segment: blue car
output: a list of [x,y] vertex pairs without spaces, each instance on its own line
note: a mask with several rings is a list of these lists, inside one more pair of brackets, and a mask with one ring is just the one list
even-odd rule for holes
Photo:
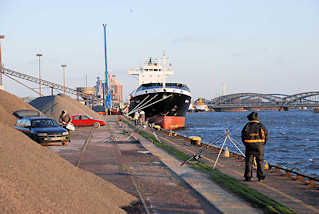
[[40,144],[44,145],[48,145],[48,143],[53,142],[62,142],[63,146],[68,144],[68,140],[69,132],[65,129],[59,126],[59,124],[53,119],[48,117],[44,117],[38,116],[36,117],[23,117],[17,121],[15,127],[16,129],[21,131],[27,135],[32,139]]

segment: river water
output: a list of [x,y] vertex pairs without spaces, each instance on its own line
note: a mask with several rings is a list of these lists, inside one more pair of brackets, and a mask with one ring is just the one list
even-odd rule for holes
[[[307,110],[299,111],[294,110],[285,112],[273,111],[258,111],[260,121],[268,128],[269,139],[265,149],[265,158],[269,163],[276,164],[313,176],[319,176],[319,115]],[[202,113],[188,113],[186,116],[186,128],[177,132],[182,135],[187,136],[200,136],[205,143],[221,146],[225,138],[225,130],[230,130],[230,135],[241,151],[245,151],[243,144],[241,142],[241,130],[248,121],[246,116],[251,112],[206,112]],[[230,150],[239,152],[231,141],[227,140],[225,144]]]

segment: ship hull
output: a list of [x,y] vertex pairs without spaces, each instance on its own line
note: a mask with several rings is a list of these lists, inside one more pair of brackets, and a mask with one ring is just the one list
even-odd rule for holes
[[173,130],[183,128],[185,127],[185,116],[165,116],[163,117],[159,116],[155,116],[151,118],[153,119],[154,123],[159,125],[164,129],[169,130]]
[[159,92],[155,93],[147,93],[136,96],[131,98],[130,102],[129,111],[133,113],[139,109],[145,112],[145,116],[146,120],[150,123],[154,123],[161,126],[164,129],[172,130],[181,128],[185,127],[185,115],[189,107],[191,99],[191,96],[184,94],[180,93]]

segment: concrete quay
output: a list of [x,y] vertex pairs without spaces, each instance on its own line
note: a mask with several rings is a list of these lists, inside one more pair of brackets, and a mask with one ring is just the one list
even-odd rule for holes
[[[207,175],[199,172],[185,165],[180,167],[181,162],[168,154],[140,135],[133,131],[124,123],[119,120],[119,116],[106,116],[107,126],[97,129],[87,128],[78,128],[72,135],[72,141],[67,147],[54,146],[48,148],[80,168],[91,172],[137,197],[138,193],[134,187],[134,182],[146,203],[149,213],[263,213],[263,211],[255,208],[235,195],[224,189],[209,179]],[[319,213],[319,187],[297,181],[281,173],[270,170],[264,184],[254,180],[250,182],[243,182],[244,163],[239,159],[221,157],[216,166],[220,171],[238,180],[251,188],[288,207],[297,213]],[[197,152],[199,147],[191,145],[181,138],[167,135],[154,129],[138,127],[142,130],[151,134],[155,133],[161,141],[191,155]],[[212,165],[219,151],[204,151],[202,161]],[[85,141],[92,130],[92,136],[90,141]],[[147,213],[146,210],[139,213]]]
[[[241,160],[236,157],[231,157],[225,158],[222,153],[217,164],[217,168],[223,173],[234,178],[240,182],[287,207],[297,213],[319,213],[319,184],[314,185],[310,182],[305,181],[299,181],[296,176],[292,176],[277,169],[265,170],[267,175],[266,179],[263,183],[257,182],[256,177],[250,182],[245,182],[243,178],[244,168],[244,160]],[[145,131],[151,134],[154,132],[161,141],[177,148],[178,150],[183,151],[190,155],[195,154],[200,148],[200,147],[192,145],[184,139],[175,135],[170,136],[160,131],[154,130],[150,131],[146,129]],[[203,149],[201,161],[209,165],[213,166],[220,150],[218,149],[213,150],[209,149]]]
[[[263,213],[262,211],[252,207],[246,202],[234,195],[226,191],[210,180],[207,176],[192,169],[187,166],[181,167],[179,161],[154,145],[143,137],[135,133],[130,136],[127,131],[130,131],[126,125],[118,120],[118,116],[106,116],[107,126],[96,129],[88,127],[82,128],[78,128],[72,134],[72,142],[67,146],[52,146],[47,147],[80,168],[89,171],[106,180],[137,197],[138,193],[134,187],[134,181],[145,201],[148,210],[144,210],[136,213],[227,213],[233,214],[244,213]],[[92,136],[89,141],[86,140],[92,130]]]
[[199,172],[186,166],[180,167],[181,162],[176,159],[154,145],[149,141],[139,135],[135,133],[133,136],[140,141],[144,147],[154,155],[160,158],[160,160],[182,179],[193,189],[197,191],[203,197],[208,201],[219,209],[223,213],[235,214],[242,213],[262,213],[262,211],[253,208],[248,204],[241,199],[234,195],[226,191],[209,179],[207,175]]

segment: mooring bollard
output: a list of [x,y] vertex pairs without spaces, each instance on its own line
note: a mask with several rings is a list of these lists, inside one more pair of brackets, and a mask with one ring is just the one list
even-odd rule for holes
[[224,158],[225,157],[229,158],[230,156],[229,150],[227,146],[226,147],[224,154]]
[[267,161],[265,159],[264,161],[264,169],[269,170],[269,165]]
[[195,144],[196,145],[201,146],[201,141],[202,139],[198,136],[191,136],[189,137],[191,141],[191,144]]

